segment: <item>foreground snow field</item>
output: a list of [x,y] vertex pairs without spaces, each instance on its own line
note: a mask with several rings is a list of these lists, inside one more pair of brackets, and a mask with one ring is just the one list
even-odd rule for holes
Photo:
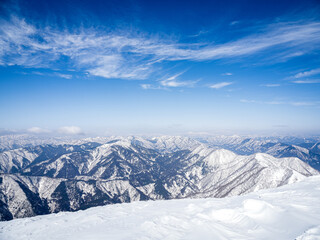
[[320,239],[320,176],[314,176],[297,183],[273,189],[265,190],[242,196],[238,196],[220,199],[194,199],[172,200],[137,202],[104,206],[76,212],[66,212],[9,221],[0,223],[0,239],[13,240],[21,239],[25,240],[62,239],[74,240],[85,239],[174,239],[286,239]]

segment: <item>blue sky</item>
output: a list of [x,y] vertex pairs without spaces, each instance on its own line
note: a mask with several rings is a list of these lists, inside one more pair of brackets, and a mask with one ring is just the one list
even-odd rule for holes
[[1,133],[68,134],[106,135],[113,134],[274,134],[320,134],[320,5],[317,1],[94,1],[2,1],[0,7],[0,105],[1,112],[0,125]]

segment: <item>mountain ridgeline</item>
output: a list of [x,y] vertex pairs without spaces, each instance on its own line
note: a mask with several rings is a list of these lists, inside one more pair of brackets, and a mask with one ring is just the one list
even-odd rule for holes
[[[4,220],[65,211],[74,211],[100,205],[146,200],[209,197],[223,197],[243,194],[262,189],[276,187],[301,180],[309,176],[320,173],[309,165],[319,168],[319,145],[303,143],[308,146],[289,145],[273,141],[261,142],[261,140],[236,140],[229,138],[229,142],[220,138],[193,139],[185,137],[163,137],[153,138],[129,137],[88,139],[73,141],[43,142],[39,145],[28,141],[23,144],[16,142],[10,146],[6,145],[0,153],[0,219]],[[239,152],[246,155],[238,155]]]

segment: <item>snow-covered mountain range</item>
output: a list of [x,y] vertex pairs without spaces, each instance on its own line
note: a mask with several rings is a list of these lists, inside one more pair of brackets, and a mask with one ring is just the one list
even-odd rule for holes
[[198,199],[184,199],[165,201],[146,201],[127,204],[119,204],[97,207],[72,213],[64,212],[43,216],[0,222],[0,239],[13,240],[56,240],[60,239],[77,240],[93,239],[97,240],[110,239],[114,240],[127,239],[155,239],[193,240],[197,239],[208,240],[214,239],[219,240],[231,239],[238,240],[256,239],[265,240],[275,239],[288,240],[314,240],[320,238],[320,176],[312,176],[300,182],[273,189],[263,190],[245,195],[221,199],[214,198]]
[[[320,173],[305,162],[296,157],[297,153],[306,152],[304,147],[296,145],[296,151],[291,151],[288,157],[278,158],[266,153],[256,153],[247,151],[249,155],[240,155],[229,150],[221,148],[226,142],[215,144],[214,139],[196,139],[185,137],[167,136],[149,138],[137,137],[121,137],[76,139],[68,143],[64,140],[53,143],[32,144],[28,143],[0,151],[0,220],[9,220],[13,218],[25,217],[63,211],[73,211],[99,205],[146,200],[211,197],[223,197],[243,194],[263,189],[276,187],[302,180],[309,176],[316,175]],[[252,140],[242,141],[243,150],[250,146],[261,146],[252,149],[263,149],[264,144],[254,144]],[[317,149],[318,144],[314,144],[310,147]],[[278,142],[269,146],[274,149]],[[234,146],[242,146],[238,141]]]
[[217,147],[227,149],[239,154],[247,155],[255,153],[266,153],[271,155],[275,157],[296,157],[306,162],[316,169],[320,170],[320,138],[318,137],[301,138],[295,137],[256,137],[240,136],[234,135],[236,136],[212,136],[200,137],[194,138],[199,141],[213,147]]

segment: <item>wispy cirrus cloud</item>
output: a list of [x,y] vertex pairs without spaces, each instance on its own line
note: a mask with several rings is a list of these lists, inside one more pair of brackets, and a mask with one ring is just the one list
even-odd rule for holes
[[164,87],[193,87],[197,82],[198,81],[194,81],[180,80],[179,77],[186,72],[181,72],[179,73],[164,79],[160,81],[160,85]]
[[320,68],[316,68],[318,69],[314,69],[306,71],[300,72],[291,77],[292,78],[298,79],[301,78],[309,77],[311,76],[320,74]]
[[184,71],[173,75],[164,77],[153,84],[140,84],[140,86],[142,89],[149,90],[149,89],[154,90],[168,90],[171,88],[189,87],[190,88],[195,86],[199,80],[182,80],[180,76],[184,74],[187,71]]
[[[182,43],[169,38],[160,38],[145,34],[138,34],[102,31],[97,29],[88,29],[58,30],[50,27],[40,28],[29,23],[26,20],[13,16],[8,20],[0,19],[0,65],[4,66],[17,65],[28,68],[64,68],[65,63],[72,68],[86,72],[91,75],[107,78],[134,79],[146,79],[158,69],[157,64],[167,61],[178,61],[182,60],[195,61],[202,61],[240,57],[245,57],[261,53],[265,50],[276,48],[278,53],[282,51],[288,56],[296,57],[295,52],[306,54],[319,47],[320,31],[320,22],[283,22],[261,27],[258,32],[232,41],[214,44],[210,43]],[[187,86],[191,84],[173,79],[160,83],[164,86],[168,87]],[[308,72],[297,74],[297,78],[318,74],[319,68]]]
[[[132,52],[132,48],[139,48],[156,44],[155,41],[143,39],[139,37],[130,37],[114,33],[110,34],[90,29],[75,30],[75,32],[59,31],[49,28],[41,29],[29,24],[23,19],[16,17],[12,17],[10,21],[0,20],[0,65],[10,66],[11,65],[19,65],[27,68],[31,67],[36,68],[64,68],[58,64],[62,58],[75,69],[85,71],[92,75],[108,78],[139,79],[143,79],[147,77],[152,69],[152,66],[147,64],[156,62],[153,57],[144,56],[142,57]],[[66,78],[70,78],[71,75],[60,74],[60,77]]]
[[234,83],[232,82],[219,82],[221,83],[217,83],[209,86],[211,88],[215,89],[219,89],[230,85]]

